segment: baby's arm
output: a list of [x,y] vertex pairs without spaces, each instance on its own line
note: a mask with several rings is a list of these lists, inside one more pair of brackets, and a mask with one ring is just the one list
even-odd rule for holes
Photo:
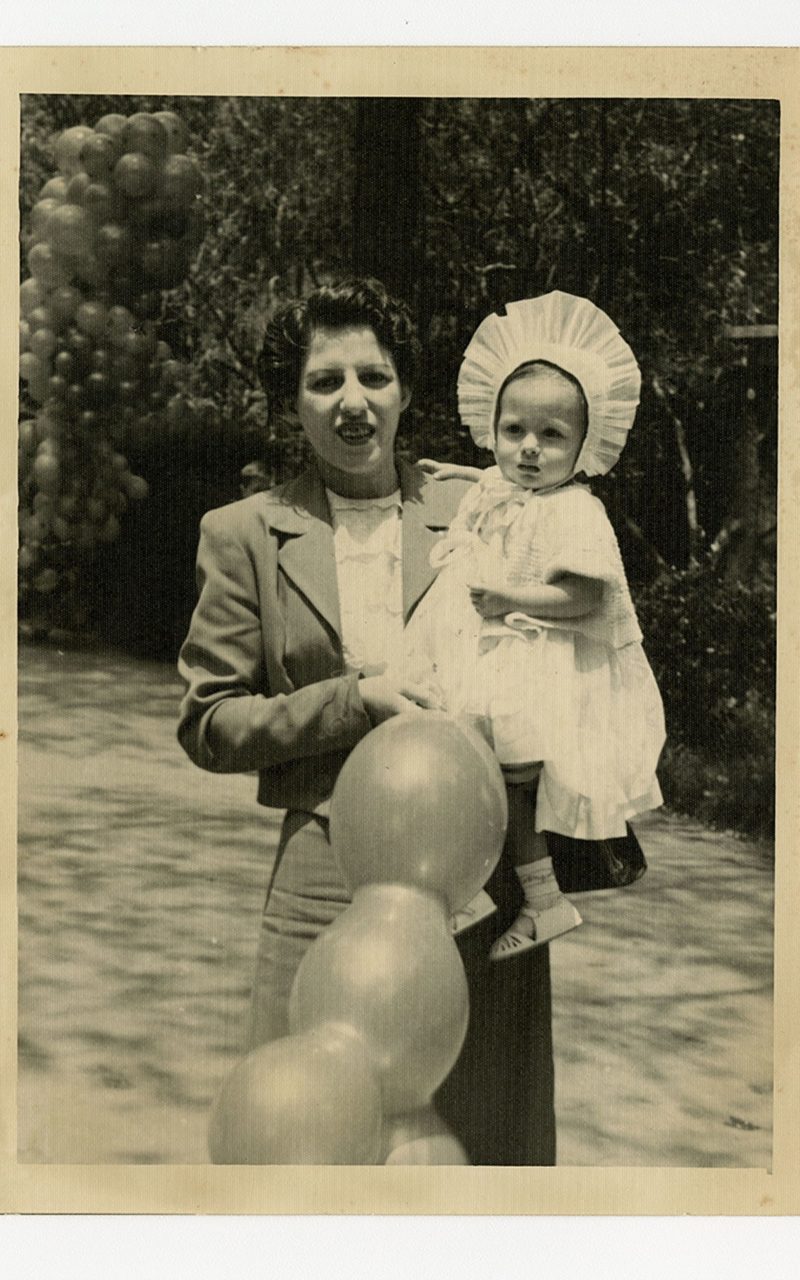
[[547,584],[538,584],[527,587],[506,587],[496,590],[489,586],[469,586],[473,606],[483,618],[502,616],[514,612],[520,612],[533,617],[560,619],[573,619],[582,618],[594,612],[600,606],[603,590],[603,582],[599,579],[566,573]]
[[479,480],[483,473],[482,468],[452,463],[443,463],[432,459],[422,458],[418,463],[422,470],[437,480],[458,479],[474,482]]

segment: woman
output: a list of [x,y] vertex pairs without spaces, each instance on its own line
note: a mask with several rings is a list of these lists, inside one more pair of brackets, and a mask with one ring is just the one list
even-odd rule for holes
[[[286,1034],[288,996],[300,959],[317,934],[347,906],[350,899],[327,840],[327,806],[338,772],[351,749],[374,725],[393,715],[430,706],[427,690],[390,678],[404,626],[434,579],[428,554],[447,528],[465,488],[461,481],[438,481],[394,457],[398,420],[410,401],[419,346],[409,314],[377,281],[357,280],[323,288],[278,312],[267,328],[260,371],[272,403],[294,415],[314,454],[310,468],[293,481],[207,514],[202,521],[198,561],[199,601],[178,663],[186,685],[178,738],[196,765],[217,772],[259,772],[258,802],[287,810],[262,922],[251,1015],[250,1047]],[[470,986],[470,1027],[459,1062],[436,1096],[437,1108],[463,1143],[473,1164],[553,1164],[555,1157],[550,987],[546,946],[506,966],[488,965],[488,947],[519,910],[518,888],[502,864],[488,887],[499,911],[457,938]]]

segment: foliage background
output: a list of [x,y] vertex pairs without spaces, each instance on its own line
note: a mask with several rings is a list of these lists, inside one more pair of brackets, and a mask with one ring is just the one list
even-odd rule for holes
[[171,660],[183,635],[194,598],[193,565],[198,520],[205,509],[238,497],[238,471],[246,461],[262,457],[276,480],[300,466],[303,445],[285,423],[271,419],[254,373],[264,321],[277,302],[345,271],[372,271],[409,299],[419,319],[425,354],[420,384],[402,426],[401,446],[412,455],[479,461],[455,413],[455,375],[462,351],[480,318],[506,301],[556,288],[589,295],[611,314],[643,364],[643,397],[636,428],[616,472],[597,486],[618,532],[653,666],[664,694],[670,738],[662,775],[667,800],[713,822],[761,832],[771,824],[773,784],[774,562],[777,428],[775,339],[737,337],[735,327],[774,325],[777,319],[779,104],[770,101],[646,99],[312,99],[26,95],[22,103],[20,204],[23,224],[41,186],[54,171],[53,142],[63,128],[117,111],[177,110],[191,130],[191,151],[205,172],[208,233],[186,284],[168,296],[162,335],[190,366],[193,416],[158,437],[128,439],[126,455],[151,486],[150,499],[127,516],[121,541],[101,551],[85,584],[97,637]]

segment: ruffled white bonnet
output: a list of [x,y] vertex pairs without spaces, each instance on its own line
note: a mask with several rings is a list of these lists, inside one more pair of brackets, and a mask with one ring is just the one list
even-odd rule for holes
[[535,298],[508,303],[505,316],[490,315],[480,324],[466,350],[457,383],[459,413],[477,446],[492,450],[498,398],[506,379],[522,365],[539,359],[562,368],[579,382],[588,404],[588,424],[586,436],[576,462],[575,473],[606,474],[618,460],[634,420],[640,394],[641,374],[634,354],[609,317],[589,300],[558,291]]

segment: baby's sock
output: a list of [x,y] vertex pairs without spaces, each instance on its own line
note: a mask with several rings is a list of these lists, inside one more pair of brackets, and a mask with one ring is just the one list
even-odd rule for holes
[[489,955],[491,960],[504,960],[547,942],[572,930],[581,924],[581,918],[576,908],[561,891],[555,876],[550,858],[545,858],[515,867],[523,892],[525,902],[514,922],[492,945]]
[[556,879],[551,858],[547,856],[532,862],[518,866],[515,869],[523,891],[526,905],[537,914],[554,906],[562,896],[560,888]]

